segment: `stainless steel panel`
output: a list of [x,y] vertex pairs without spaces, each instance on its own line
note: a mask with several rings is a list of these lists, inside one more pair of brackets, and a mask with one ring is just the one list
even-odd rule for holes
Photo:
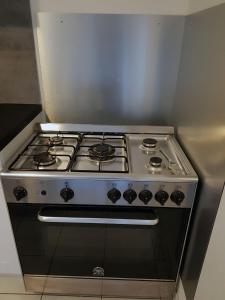
[[1,0],[0,19],[0,103],[40,103],[39,84],[37,74],[37,69],[35,57],[35,52],[32,26],[29,0],[23,0],[19,1],[13,0]]
[[46,281],[45,287],[44,289],[44,293],[63,294],[70,294],[82,296],[101,296],[102,282],[102,280],[98,278],[96,279],[85,278],[67,277],[57,277],[49,276]]
[[97,279],[73,277],[41,276],[37,276],[25,275],[24,278],[25,284],[27,291],[38,293],[55,294],[62,294],[84,296],[93,296],[129,298],[144,298],[148,299],[155,298],[159,298],[165,300],[172,300],[175,290],[176,282],[168,281],[155,281],[127,280],[107,279],[97,278]]
[[[26,188],[28,196],[18,201],[21,203],[33,203],[66,204],[60,195],[60,191],[64,188],[66,183],[73,190],[75,194],[74,198],[69,201],[68,204],[78,204],[82,205],[86,204],[91,205],[112,205],[112,202],[108,199],[107,194],[109,190],[115,187],[120,190],[121,194],[130,187],[135,190],[138,195],[143,189],[148,189],[152,192],[153,196],[152,200],[146,205],[137,197],[133,203],[129,204],[122,196],[116,203],[117,206],[140,206],[161,207],[161,204],[154,199],[154,196],[159,190],[164,189],[169,195],[177,189],[183,191],[185,195],[185,198],[179,208],[192,208],[197,182],[179,182],[175,180],[174,182],[156,181],[135,181],[96,179],[98,180],[90,179],[68,179],[67,177],[60,179],[52,178],[54,179],[49,179],[43,178],[39,180],[36,178],[31,178],[11,178],[10,179],[2,178],[6,198],[8,203],[18,203],[13,193],[14,188],[17,186],[21,186]],[[177,208],[178,206],[174,203],[169,198],[165,205],[165,207]],[[47,193],[43,195],[42,190]]]
[[119,133],[125,133],[125,134],[129,133],[150,134],[148,133],[155,134],[174,134],[174,128],[170,126],[139,126],[131,125],[127,126],[115,125],[108,125],[86,124],[79,124],[57,123],[40,123],[40,128],[43,132],[48,131],[53,131],[57,132],[62,131],[83,132],[89,132],[90,130],[93,132],[106,132],[110,133],[110,132],[114,133],[118,132]]
[[191,227],[192,227],[183,267],[182,280],[188,300],[194,299],[194,296],[215,218],[222,193],[225,177],[225,90],[224,80],[225,76],[225,57],[224,53],[225,45],[225,4],[218,6],[187,17],[185,27],[183,48],[178,79],[176,98],[173,111],[172,122],[177,128],[178,137],[180,141],[193,163],[200,178],[200,187],[198,191]]
[[167,124],[174,97],[183,33],[184,16],[133,15],[75,14],[39,13],[37,33],[40,58],[44,108],[51,122],[107,124]]
[[42,294],[44,290],[44,288],[46,281],[47,277],[42,276],[38,276],[25,274],[24,277],[24,281],[25,287],[28,292],[38,293]]
[[113,297],[136,298],[144,298],[148,299],[153,298],[168,299],[172,300],[175,289],[175,282],[165,281],[159,282],[161,281],[142,281],[120,280],[111,280],[103,279],[102,292],[102,297]]
[[64,294],[70,295],[72,294],[82,296],[101,296],[102,279],[77,278],[73,277],[64,277],[42,276],[38,276],[25,274],[24,277],[25,286],[27,291],[30,292],[52,294],[50,293],[57,294]]

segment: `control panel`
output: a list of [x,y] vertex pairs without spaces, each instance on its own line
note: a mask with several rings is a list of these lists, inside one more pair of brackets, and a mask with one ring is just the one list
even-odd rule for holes
[[179,190],[175,190],[170,196],[165,190],[160,190],[153,196],[152,192],[149,190],[145,189],[139,192],[138,196],[136,192],[136,191],[132,189],[128,189],[124,192],[122,196],[121,192],[117,189],[113,187],[108,193],[107,195],[109,200],[115,203],[122,197],[130,204],[132,204],[134,200],[138,197],[141,202],[146,205],[153,199],[154,199],[160,204],[161,204],[163,207],[169,198],[178,206],[180,206],[185,199],[185,193]]
[[8,179],[4,178],[3,183],[7,201],[12,202],[63,204],[70,203],[70,204],[99,205],[145,206],[160,207],[191,207],[195,196],[196,184],[195,182],[170,182],[166,183],[162,182],[134,182],[122,180],[112,181],[114,180],[80,179],[71,179],[67,180],[59,179],[50,179],[40,180],[30,178]]

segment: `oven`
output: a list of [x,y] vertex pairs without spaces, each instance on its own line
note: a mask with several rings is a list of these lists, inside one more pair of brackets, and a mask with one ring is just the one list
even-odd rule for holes
[[97,295],[117,297],[171,297],[174,290],[181,258],[191,208],[114,206],[90,205],[74,205],[66,204],[62,205],[34,203],[8,203],[9,211],[21,265],[27,290],[38,292],[86,295],[90,296]]
[[40,131],[31,136],[27,144],[14,155],[1,174],[2,182],[12,224],[26,290],[31,292],[87,296],[102,296],[109,297],[171,299],[176,289],[184,245],[198,180],[197,175],[173,135],[174,131],[172,127],[85,125],[66,124],[40,124]]

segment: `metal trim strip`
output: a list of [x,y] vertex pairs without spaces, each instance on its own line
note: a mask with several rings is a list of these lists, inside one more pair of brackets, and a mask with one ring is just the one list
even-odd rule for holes
[[111,133],[109,132],[128,133],[139,133],[144,134],[142,133],[151,134],[174,134],[174,127],[168,126],[144,126],[136,125],[138,126],[128,125],[106,125],[84,124],[80,124],[60,123],[41,123],[39,128],[43,131],[70,131],[77,132],[75,131],[82,132],[90,132],[90,127],[92,132],[106,132]]

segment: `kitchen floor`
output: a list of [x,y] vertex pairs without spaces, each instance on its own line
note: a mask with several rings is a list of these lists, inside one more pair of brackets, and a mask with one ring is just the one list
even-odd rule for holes
[[[92,297],[78,297],[74,296],[52,295],[36,295],[10,294],[0,294],[0,300],[105,300],[130,300],[126,298],[110,298]],[[161,300],[159,299],[150,299],[153,300]]]

